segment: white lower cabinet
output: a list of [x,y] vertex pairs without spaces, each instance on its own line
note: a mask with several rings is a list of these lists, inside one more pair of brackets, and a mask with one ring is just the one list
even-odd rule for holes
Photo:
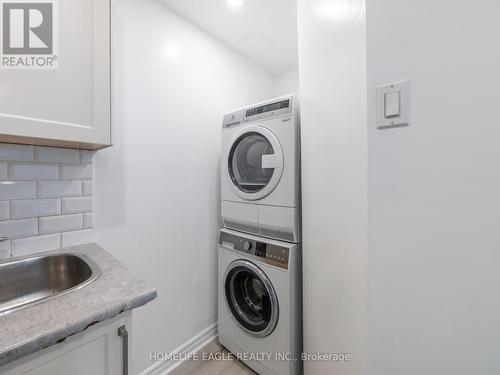
[[[67,338],[64,342],[55,345],[6,365],[0,368],[0,374],[7,375],[126,375],[127,367],[130,368],[128,351],[130,351],[131,327],[131,312],[126,312],[111,320],[99,323],[83,332]],[[119,331],[122,326],[128,331],[128,338],[120,336]],[[129,340],[126,348],[125,340]]]

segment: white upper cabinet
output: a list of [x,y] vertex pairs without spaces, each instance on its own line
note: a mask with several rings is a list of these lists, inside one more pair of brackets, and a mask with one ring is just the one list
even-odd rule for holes
[[110,18],[110,0],[38,0],[34,2],[15,0],[0,0],[1,7],[0,96],[0,142],[22,143],[96,149],[111,145]]

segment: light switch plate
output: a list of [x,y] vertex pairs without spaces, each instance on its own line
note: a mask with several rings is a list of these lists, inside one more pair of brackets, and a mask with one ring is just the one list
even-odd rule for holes
[[[390,127],[407,126],[410,124],[410,81],[399,82],[377,87],[377,128],[381,129]],[[390,96],[393,93],[399,93],[400,95],[400,112],[399,116],[394,116],[386,117],[386,95]]]

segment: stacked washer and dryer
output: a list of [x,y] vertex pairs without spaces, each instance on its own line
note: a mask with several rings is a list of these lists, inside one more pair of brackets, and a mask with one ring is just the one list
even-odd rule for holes
[[302,329],[301,259],[300,170],[300,138],[298,101],[294,95],[289,95],[234,111],[224,116],[222,134],[221,213],[225,229],[220,230],[218,257],[218,327],[220,343],[260,375],[294,375],[302,373]]

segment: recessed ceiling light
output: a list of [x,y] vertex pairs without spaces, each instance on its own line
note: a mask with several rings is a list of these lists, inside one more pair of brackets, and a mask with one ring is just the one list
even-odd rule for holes
[[182,49],[180,45],[174,41],[170,41],[165,44],[164,49],[164,53],[165,57],[169,60],[177,60],[181,57],[182,53]]
[[238,8],[242,6],[243,4],[243,0],[227,0],[227,5],[233,8]]

